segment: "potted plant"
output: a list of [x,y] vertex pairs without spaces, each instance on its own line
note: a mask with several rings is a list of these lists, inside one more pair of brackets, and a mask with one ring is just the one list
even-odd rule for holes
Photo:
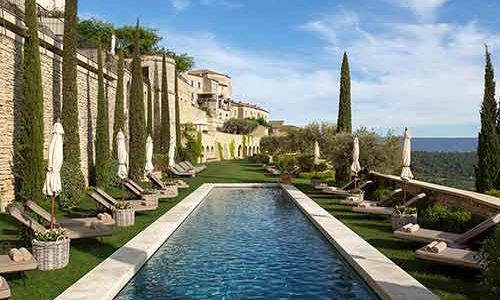
[[417,224],[417,219],[418,215],[417,213],[417,209],[413,207],[400,206],[396,205],[394,209],[393,213],[391,217],[392,229],[395,230],[400,228],[410,223]]
[[33,256],[38,262],[38,268],[43,271],[60,269],[65,267],[69,262],[70,239],[66,237],[64,229],[60,228],[56,228],[42,232],[36,232],[35,237],[32,241]]
[[122,201],[118,201],[113,212],[113,216],[118,227],[124,227],[133,226],[135,223],[135,212],[131,207],[131,205],[127,202]]

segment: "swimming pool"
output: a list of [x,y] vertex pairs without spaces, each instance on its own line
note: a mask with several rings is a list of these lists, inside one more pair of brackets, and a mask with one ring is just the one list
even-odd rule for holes
[[281,196],[281,190],[276,188],[215,188],[177,230],[149,260],[118,295],[115,299],[238,299],[242,298],[269,299],[378,299],[375,295],[316,228],[300,211],[293,202]]

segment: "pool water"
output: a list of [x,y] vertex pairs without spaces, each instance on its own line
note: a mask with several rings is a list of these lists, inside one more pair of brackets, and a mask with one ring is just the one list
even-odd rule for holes
[[116,298],[121,300],[128,299],[377,299],[376,295],[367,286],[319,231],[302,213],[290,199],[282,198],[280,189],[263,188],[243,189],[216,187],[125,287]]

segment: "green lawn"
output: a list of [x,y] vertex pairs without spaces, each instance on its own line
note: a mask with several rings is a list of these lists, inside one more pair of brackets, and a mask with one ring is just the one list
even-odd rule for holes
[[[13,295],[13,299],[52,299],[107,257],[203,183],[232,182],[277,182],[278,178],[265,177],[260,166],[242,161],[227,161],[216,163],[211,163],[206,171],[195,178],[189,179],[190,189],[182,190],[177,198],[161,201],[158,210],[144,213],[137,213],[136,218],[136,225],[131,228],[113,228],[113,236],[95,239],[75,240],[71,242],[70,264],[64,269],[50,272],[33,271],[27,273],[26,287],[16,276],[7,276]],[[332,214],[339,219],[387,256],[444,299],[474,299],[478,293],[477,274],[469,271],[456,268],[441,267],[415,260],[414,251],[420,245],[413,243],[409,243],[393,239],[391,235],[390,224],[386,218],[372,217],[350,212],[348,207],[336,205],[336,200],[313,193],[303,180],[296,180],[297,185]],[[20,245],[19,234],[22,230],[11,218],[4,214],[0,214],[0,227],[1,253],[5,253],[7,248],[13,245]],[[88,199],[83,202],[81,210],[70,212],[58,212],[58,216],[71,216],[91,213],[92,201]],[[112,193],[120,193],[117,189]]]

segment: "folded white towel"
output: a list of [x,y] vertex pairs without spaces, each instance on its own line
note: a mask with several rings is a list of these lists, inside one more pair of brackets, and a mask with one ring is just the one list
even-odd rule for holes
[[414,225],[412,224],[414,223],[410,223],[405,225],[401,228],[401,231],[405,232],[409,232],[409,228]]
[[432,246],[432,252],[438,254],[445,250],[447,248],[447,244],[446,243],[441,241],[442,242],[438,242],[433,248]]
[[13,248],[9,250],[8,254],[12,261],[16,262],[20,262],[23,261],[23,255],[18,249],[14,248]]
[[23,258],[24,261],[28,261],[32,259],[32,255],[26,248],[22,247],[23,248],[19,248],[19,252],[22,254]]
[[425,245],[425,250],[429,252],[432,252],[432,250],[438,243],[438,241],[434,241],[432,242],[426,246]]
[[413,233],[419,230],[420,228],[418,224],[413,224],[413,225],[409,227],[409,232],[412,233]]

